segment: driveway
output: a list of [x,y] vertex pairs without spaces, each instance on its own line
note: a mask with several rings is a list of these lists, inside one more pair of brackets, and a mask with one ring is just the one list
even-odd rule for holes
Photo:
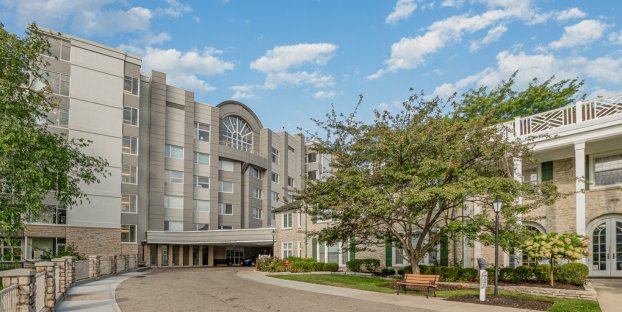
[[115,296],[118,305],[122,311],[307,311],[316,311],[321,312],[336,311],[431,311],[424,309],[418,309],[343,297],[288,288],[262,283],[237,276],[237,271],[251,271],[255,268],[238,267],[234,268],[224,267],[214,268],[180,268],[152,269],[144,277],[125,280],[117,287]]

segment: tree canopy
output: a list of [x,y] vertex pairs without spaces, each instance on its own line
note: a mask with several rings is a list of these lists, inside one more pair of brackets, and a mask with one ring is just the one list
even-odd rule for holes
[[[69,209],[89,199],[80,188],[81,184],[99,183],[99,179],[107,174],[105,167],[109,164],[104,159],[85,155],[81,150],[93,142],[80,139],[69,139],[65,136],[48,131],[48,114],[59,108],[59,98],[53,95],[44,68],[49,65],[44,55],[50,55],[50,44],[46,36],[40,33],[34,23],[29,26],[25,37],[21,38],[6,31],[0,22],[0,134],[0,203],[0,223],[4,238],[8,245],[15,246],[19,231],[25,229],[25,223],[30,219],[38,217],[44,199],[53,198],[61,206]],[[43,81],[44,87],[36,87]],[[10,258],[10,254],[4,256]]]
[[[446,235],[450,237],[462,237],[485,244],[494,244],[494,221],[491,202],[498,196],[502,201],[500,245],[507,250],[517,247],[531,234],[521,226],[521,221],[534,221],[538,218],[528,217],[529,213],[542,205],[550,205],[563,195],[552,183],[532,184],[516,179],[515,162],[519,159],[524,165],[535,162],[529,142],[535,138],[516,139],[506,136],[499,126],[489,126],[503,121],[494,114],[482,114],[477,118],[464,118],[464,102],[456,103],[453,98],[425,100],[423,95],[412,95],[403,105],[403,110],[394,114],[388,111],[375,112],[375,120],[368,124],[356,119],[356,112],[349,115],[337,114],[334,109],[326,116],[326,120],[313,120],[327,133],[326,137],[318,138],[313,149],[319,153],[332,155],[332,174],[317,180],[306,179],[307,188],[297,191],[297,198],[306,201],[308,213],[319,214],[331,209],[334,222],[314,234],[327,243],[350,242],[350,249],[362,250],[388,246],[396,248],[406,261],[416,264]],[[460,212],[474,204],[480,206],[480,213],[473,215]],[[419,272],[415,264],[412,272]]]

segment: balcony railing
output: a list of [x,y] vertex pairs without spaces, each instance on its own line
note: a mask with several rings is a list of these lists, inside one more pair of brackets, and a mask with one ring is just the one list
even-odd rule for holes
[[600,98],[585,102],[579,101],[572,105],[541,113],[525,117],[516,117],[515,121],[507,122],[503,124],[506,130],[520,136],[544,132],[549,130],[583,122],[620,114],[622,114],[622,93]]
[[228,146],[229,147],[247,152],[264,158],[268,157],[264,154],[256,150],[254,150],[236,143],[224,140],[220,140],[220,145]]

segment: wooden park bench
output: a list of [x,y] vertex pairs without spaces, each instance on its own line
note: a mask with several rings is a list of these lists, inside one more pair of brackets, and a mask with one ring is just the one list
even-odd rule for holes
[[429,298],[430,288],[434,289],[434,296],[436,297],[435,289],[437,288],[439,280],[439,275],[432,275],[410,274],[406,274],[402,282],[397,282],[398,286],[398,290],[397,295],[399,295],[401,285],[404,285],[404,292],[406,292],[406,286],[413,286],[428,287],[428,292],[426,298]]

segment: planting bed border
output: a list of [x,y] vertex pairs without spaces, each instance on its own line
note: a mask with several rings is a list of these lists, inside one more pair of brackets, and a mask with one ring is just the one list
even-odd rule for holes
[[[523,286],[498,286],[498,290],[502,292],[506,292],[530,295],[553,298],[576,299],[596,301],[597,299],[597,293],[589,281],[584,286],[585,290],[573,290],[550,288]],[[468,288],[479,289],[479,283],[464,283],[442,282],[438,282],[441,284],[456,286],[460,286]],[[487,290],[494,290],[494,283],[488,285]]]

